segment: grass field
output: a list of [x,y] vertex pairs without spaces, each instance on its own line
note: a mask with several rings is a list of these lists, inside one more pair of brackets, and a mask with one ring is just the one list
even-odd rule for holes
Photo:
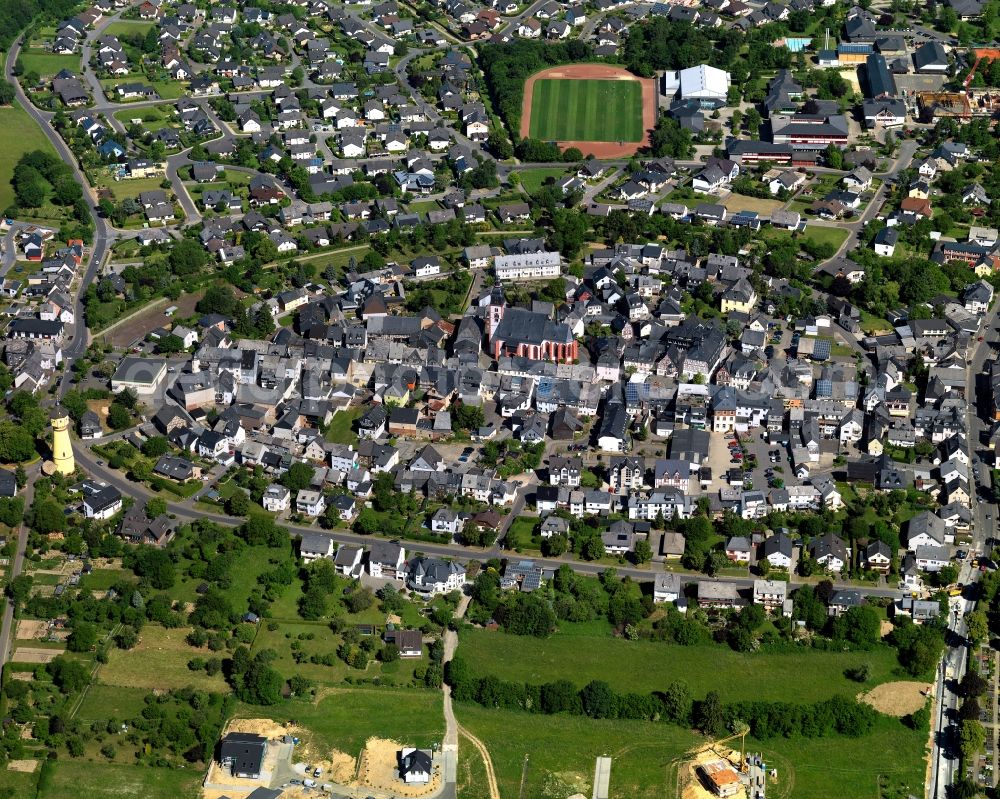
[[567,170],[558,168],[546,168],[542,169],[526,169],[518,173],[521,184],[525,190],[530,194],[536,193],[549,178],[557,179],[568,174]]
[[476,749],[460,741],[457,768],[457,794],[464,799],[490,799],[486,772],[483,760]]
[[364,407],[359,406],[345,411],[338,411],[333,417],[325,432],[325,439],[333,443],[346,444],[355,444],[359,439],[353,428],[354,422],[366,411]]
[[201,771],[192,769],[187,770],[76,761],[63,759],[54,764],[50,776],[39,789],[37,799],[127,799],[138,797],[145,799],[180,799],[197,797],[200,793]]
[[111,24],[104,29],[104,34],[110,36],[132,36],[137,34],[146,35],[151,28],[155,26],[155,23],[146,21],[138,21],[120,20]]
[[776,210],[780,209],[784,203],[777,200],[773,200],[748,196],[735,193],[731,193],[722,203],[731,213],[742,211],[756,212],[763,216],[768,216]]
[[[118,101],[115,89],[119,84],[128,83],[140,83],[153,88],[162,100],[174,100],[184,95],[186,86],[183,82],[170,80],[164,81],[151,81],[142,74],[138,73],[126,78],[105,79],[100,81],[102,87],[110,99]],[[120,102],[137,102],[134,100],[123,100]]]
[[65,68],[79,75],[81,68],[81,56],[77,54],[67,55],[32,49],[27,51],[22,51],[19,57],[25,72],[35,72],[42,78],[53,76]]
[[[797,738],[777,738],[764,742],[747,741],[748,749],[763,752],[779,773],[779,790],[767,794],[775,799],[791,796],[795,799],[852,799],[862,797],[923,795],[925,768],[925,748],[928,738],[927,731],[912,731],[896,719],[880,716],[872,733],[859,738],[837,737],[821,739]],[[879,793],[879,776],[886,780],[886,793]],[[890,752],[892,757],[872,756]]]
[[[806,650],[777,654],[763,653],[741,654],[721,645],[707,644],[686,647],[647,641],[624,641],[602,634],[592,625],[562,625],[566,630],[544,640],[476,629],[462,630],[459,653],[478,675],[493,674],[505,679],[539,684],[566,677],[581,687],[593,679],[605,680],[618,690],[643,692],[661,690],[674,679],[686,682],[695,697],[703,697],[709,690],[718,690],[723,700],[780,700],[792,702],[811,702],[839,694],[857,694],[858,687],[843,675],[846,668],[868,662],[872,670],[871,685],[892,679],[897,663],[894,650],[886,646],[863,653],[843,653]],[[628,669],[608,669],[608,663],[628,663]]]
[[118,201],[128,198],[137,198],[141,192],[158,190],[164,178],[162,176],[157,177],[130,179],[118,181],[111,179],[106,180],[107,187]]
[[[570,716],[544,716],[458,704],[455,708],[459,723],[483,741],[492,758],[502,797],[568,796],[576,791],[590,797],[596,756],[607,755],[613,757],[609,795],[633,799],[675,799],[674,782],[668,776],[668,762],[695,746],[699,739],[694,733],[673,725],[631,721],[609,721]],[[544,786],[556,780],[566,785],[562,790],[546,791]],[[524,775],[524,789],[521,793],[522,771]]]
[[115,118],[127,126],[134,119],[141,119],[143,128],[150,131],[156,131],[169,125],[174,115],[171,107],[168,105],[122,109],[114,113]]
[[0,177],[0,209],[8,207],[14,202],[14,193],[9,181],[16,163],[24,153],[34,150],[42,150],[55,155],[55,150],[40,128],[16,102],[13,106],[0,108]]
[[[593,720],[569,716],[550,717],[457,704],[455,709],[460,723],[483,741],[492,756],[502,796],[518,796],[524,772],[524,796],[569,795],[570,789],[546,793],[543,786],[559,780],[566,787],[590,797],[595,758],[600,755],[612,756],[611,795],[641,799],[677,799],[676,769],[671,763],[705,739],[693,733],[672,725],[645,722]],[[774,799],[852,799],[878,796],[878,778],[883,774],[892,790],[907,785],[908,789],[888,795],[920,794],[924,775],[923,747],[927,734],[910,730],[895,719],[881,717],[870,735],[859,738],[834,737],[819,739],[775,739],[762,742],[747,741],[747,749],[764,753],[768,765],[778,769],[778,782],[767,794]],[[459,781],[461,785],[466,767],[473,774],[474,764],[466,766],[460,746]],[[876,753],[892,752],[892,757],[872,757]]]
[[840,247],[851,231],[841,227],[830,227],[813,224],[807,226],[803,232],[803,236],[818,244],[827,243],[836,248]]
[[530,120],[530,136],[547,141],[610,141],[639,142],[643,139],[642,103],[642,88],[640,82],[594,79],[541,79],[534,84]]
[[[196,688],[224,692],[228,691],[222,673],[210,676],[203,671],[192,671],[187,666],[188,661],[195,657],[209,658],[213,654],[207,649],[196,649],[188,645],[184,640],[191,628],[168,629],[150,624],[143,627],[138,645],[130,650],[111,649],[108,662],[98,671],[98,683],[127,688],[160,689],[171,689],[189,686]],[[155,668],[148,667],[155,662]]]
[[144,697],[148,692],[142,689],[131,689],[105,685],[91,684],[76,714],[77,718],[88,721],[113,717],[119,719],[132,718],[139,715],[145,706]]
[[124,577],[131,577],[131,573],[120,569],[95,569],[90,574],[86,575],[81,578],[81,587],[90,590],[99,591],[108,589]]
[[423,748],[430,748],[432,743],[440,743],[444,730],[441,692],[436,690],[388,690],[351,688],[324,692],[320,701],[309,703],[293,701],[270,708],[238,706],[235,712],[236,718],[266,716],[282,723],[292,719],[307,730],[312,743],[321,748],[335,749],[357,756],[368,738],[374,736],[392,739]]

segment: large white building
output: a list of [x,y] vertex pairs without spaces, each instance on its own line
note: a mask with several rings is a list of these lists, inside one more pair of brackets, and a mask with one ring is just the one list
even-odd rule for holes
[[723,70],[703,64],[677,71],[665,71],[662,80],[662,91],[665,96],[684,102],[692,102],[707,108],[716,108],[726,105],[728,93],[731,82],[730,74]]
[[501,281],[508,280],[528,280],[549,279],[559,277],[561,273],[561,259],[558,252],[539,252],[533,253],[497,256],[494,260],[494,266],[497,279]]

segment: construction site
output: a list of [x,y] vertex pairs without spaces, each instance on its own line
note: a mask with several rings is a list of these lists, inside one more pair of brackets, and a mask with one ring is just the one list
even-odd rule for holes
[[[677,798],[682,799],[713,799],[719,797],[735,797],[739,799],[766,799],[768,784],[777,780],[777,771],[771,767],[769,771],[765,757],[758,753],[746,753],[745,748],[745,738],[749,729],[742,729],[732,735],[704,745],[690,752],[679,764],[677,774]],[[732,748],[730,743],[740,739],[739,749]]]
[[953,118],[963,120],[969,120],[975,117],[990,117],[1000,114],[1000,91],[981,91],[970,90],[963,92],[917,92],[917,101],[921,121],[929,122],[936,118]]
[[992,48],[978,48],[971,51],[974,58],[973,65],[963,82],[963,92],[932,91],[916,92],[921,121],[930,121],[936,118],[950,118],[966,120],[976,117],[991,117],[1000,113],[1000,90],[991,91],[975,89],[971,87],[977,73],[991,62],[1000,58],[1000,50]]

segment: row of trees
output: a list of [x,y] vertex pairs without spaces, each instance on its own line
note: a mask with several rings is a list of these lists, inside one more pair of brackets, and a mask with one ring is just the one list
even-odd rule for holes
[[594,680],[579,688],[571,681],[562,679],[540,685],[503,680],[493,675],[477,676],[467,662],[459,655],[445,665],[445,680],[452,688],[454,698],[459,701],[472,702],[488,707],[548,714],[582,715],[596,719],[631,719],[666,722],[686,726],[695,726],[707,735],[715,736],[742,723],[749,725],[751,734],[760,741],[779,736],[818,738],[836,734],[857,737],[870,732],[878,716],[875,710],[850,698],[838,696],[811,704],[776,702],[741,702],[724,704],[717,692],[710,692],[702,701],[695,701],[687,685],[679,680],[672,683],[663,691],[644,694],[634,692],[620,693],[605,681]]

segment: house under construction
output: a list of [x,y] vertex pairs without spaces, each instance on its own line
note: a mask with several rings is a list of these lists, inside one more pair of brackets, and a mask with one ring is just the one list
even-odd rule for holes
[[962,120],[968,120],[974,117],[987,116],[991,117],[1000,114],[1000,92],[978,91],[969,91],[965,92],[916,92],[921,121],[930,121],[936,118],[956,118]]

